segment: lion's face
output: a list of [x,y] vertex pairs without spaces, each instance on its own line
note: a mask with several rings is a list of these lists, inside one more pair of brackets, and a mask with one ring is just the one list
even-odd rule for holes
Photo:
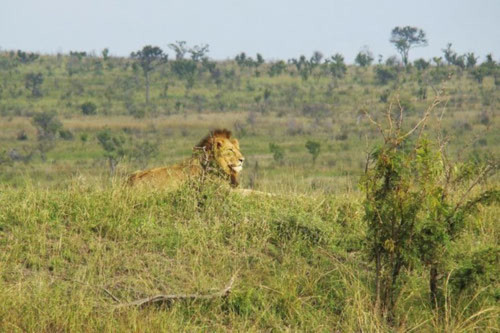
[[219,137],[215,137],[214,140],[215,141],[213,146],[214,152],[214,156],[215,160],[218,165],[226,174],[231,176],[235,176],[242,171],[245,158],[240,151],[238,140],[233,138]]

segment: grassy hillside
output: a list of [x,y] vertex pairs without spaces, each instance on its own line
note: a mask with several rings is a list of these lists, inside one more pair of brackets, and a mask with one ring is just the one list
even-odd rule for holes
[[[47,190],[32,185],[18,189],[2,186],[0,225],[3,236],[0,243],[0,282],[1,286],[0,325],[6,331],[87,331],[224,330],[253,331],[279,329],[318,331],[386,331],[385,323],[379,321],[373,312],[371,287],[372,271],[363,253],[365,230],[359,196],[354,194],[318,196],[280,195],[263,199],[258,196],[242,197],[214,184],[205,186],[200,192],[193,183],[173,192],[144,192],[130,191],[119,184],[105,187],[76,180],[68,188]],[[492,330],[498,327],[499,309],[496,305],[499,289],[497,265],[487,276],[477,275],[477,285],[458,293],[457,277],[453,274],[449,284],[448,307],[445,314],[436,314],[429,307],[426,277],[420,267],[408,273],[409,289],[404,290],[398,305],[401,330],[436,331],[453,331]],[[500,231],[496,218],[499,207],[482,210],[461,238],[454,254],[459,259],[454,271],[466,270],[472,257],[492,246],[497,248]],[[118,308],[119,304],[155,294],[207,293],[223,288],[235,273],[236,277],[231,294],[226,298],[195,301],[180,301],[164,306],[128,307]]]
[[[296,65],[283,63],[281,72],[276,72],[277,62],[241,66],[235,61],[216,62],[208,60],[195,62],[192,77],[180,75],[173,60],[161,65],[151,75],[150,103],[146,105],[144,74],[132,59],[78,54],[27,58],[15,52],[0,52],[0,312],[0,331],[14,332],[203,330],[208,331],[430,331],[443,332],[498,331],[500,327],[500,243],[499,205],[478,205],[476,216],[465,218],[465,227],[452,242],[443,280],[444,307],[437,312],[429,303],[428,269],[417,263],[402,272],[402,287],[392,322],[378,317],[374,305],[374,263],[368,252],[364,198],[357,184],[365,169],[367,154],[383,141],[377,127],[371,123],[365,113],[382,122],[388,109],[397,118],[402,110],[404,128],[413,128],[442,88],[441,104],[432,111],[425,134],[432,141],[440,134],[449,141],[448,155],[451,160],[498,161],[500,138],[498,123],[500,67],[492,61],[468,69],[434,63],[425,68],[389,63],[366,67],[347,66],[345,75],[333,75],[329,62],[316,65],[306,78]],[[271,192],[276,196],[242,196],[219,184],[187,184],[173,191],[135,191],[123,186],[124,177],[134,170],[173,163],[190,156],[192,147],[212,128],[229,127],[238,139],[246,159],[241,186]],[[222,289],[234,277],[230,295],[209,300],[181,300],[169,304],[140,307],[119,305],[155,294],[209,294]],[[105,151],[98,138],[103,131],[120,143],[115,151]],[[497,173],[472,191],[499,188]],[[316,162],[306,148],[307,141],[319,142],[321,148]],[[108,163],[111,157],[118,164],[112,175]],[[270,144],[282,152],[276,156]]]

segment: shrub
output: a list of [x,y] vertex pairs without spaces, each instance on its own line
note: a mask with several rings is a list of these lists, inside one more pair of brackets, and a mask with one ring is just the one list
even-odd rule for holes
[[91,102],[86,102],[82,104],[81,104],[80,108],[81,108],[83,114],[86,115],[95,115],[97,112],[97,107],[95,103]]
[[376,81],[378,84],[385,85],[389,82],[393,80],[396,80],[398,75],[396,68],[392,67],[380,66],[376,66],[375,69],[375,73]]
[[307,141],[305,146],[308,151],[312,156],[313,165],[315,162],[320,153],[321,144],[319,142],[308,140],[310,141]]
[[74,139],[74,135],[73,134],[70,130],[66,129],[62,129],[59,131],[59,135],[61,139],[69,141]]
[[269,146],[269,148],[273,156],[274,161],[279,163],[282,164],[284,157],[284,149],[280,146],[276,144],[272,143],[270,143]]
[[[497,167],[495,163],[478,163],[473,161],[461,163],[451,161],[444,151],[445,147],[439,142],[433,142],[422,135],[423,127],[432,109],[440,100],[436,99],[419,123],[410,130],[405,132],[398,126],[392,126],[397,122],[393,120],[391,114],[387,111],[388,128],[384,130],[381,124],[376,123],[384,138],[384,144],[374,150],[367,165],[365,174],[361,181],[361,186],[366,195],[365,204],[365,218],[369,232],[367,238],[369,255],[375,263],[375,278],[376,308],[390,320],[394,320],[394,308],[404,283],[401,275],[418,263],[427,268],[429,272],[430,304],[435,307],[441,307],[443,299],[441,277],[446,275],[444,271],[444,262],[450,259],[449,251],[457,237],[464,228],[466,216],[477,212],[477,205],[487,205],[500,201],[500,191],[494,189],[483,191],[472,198],[471,190],[494,173]],[[410,137],[420,128],[420,134],[415,138]]]

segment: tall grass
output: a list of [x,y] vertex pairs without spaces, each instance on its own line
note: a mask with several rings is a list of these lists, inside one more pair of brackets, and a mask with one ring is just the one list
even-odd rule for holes
[[[138,191],[127,188],[118,183],[102,184],[75,178],[71,184],[47,190],[30,183],[18,188],[2,186],[0,191],[0,328],[4,331],[150,331],[165,330],[252,331],[273,330],[328,331],[388,331],[386,324],[375,315],[370,282],[373,273],[363,254],[365,227],[362,221],[362,207],[356,194],[340,195],[314,195],[280,194],[271,198],[254,195],[243,197],[216,183],[201,188],[195,184],[188,184],[175,191]],[[403,323],[395,330],[434,331],[498,330],[499,307],[478,296],[469,300],[478,310],[471,314],[463,310],[467,305],[450,298],[445,320],[426,306],[425,280],[418,269],[408,275],[414,286],[398,304]],[[228,298],[175,302],[169,305],[119,308],[119,304],[155,294],[208,293],[222,288],[237,271],[236,281]],[[482,223],[498,232],[493,214]],[[467,234],[479,242],[486,235]]]

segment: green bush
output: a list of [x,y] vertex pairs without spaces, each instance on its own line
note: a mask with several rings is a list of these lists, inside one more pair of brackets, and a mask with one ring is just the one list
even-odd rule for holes
[[82,104],[81,104],[80,108],[83,114],[86,115],[95,115],[97,112],[97,106],[95,103],[91,102],[86,102]]

